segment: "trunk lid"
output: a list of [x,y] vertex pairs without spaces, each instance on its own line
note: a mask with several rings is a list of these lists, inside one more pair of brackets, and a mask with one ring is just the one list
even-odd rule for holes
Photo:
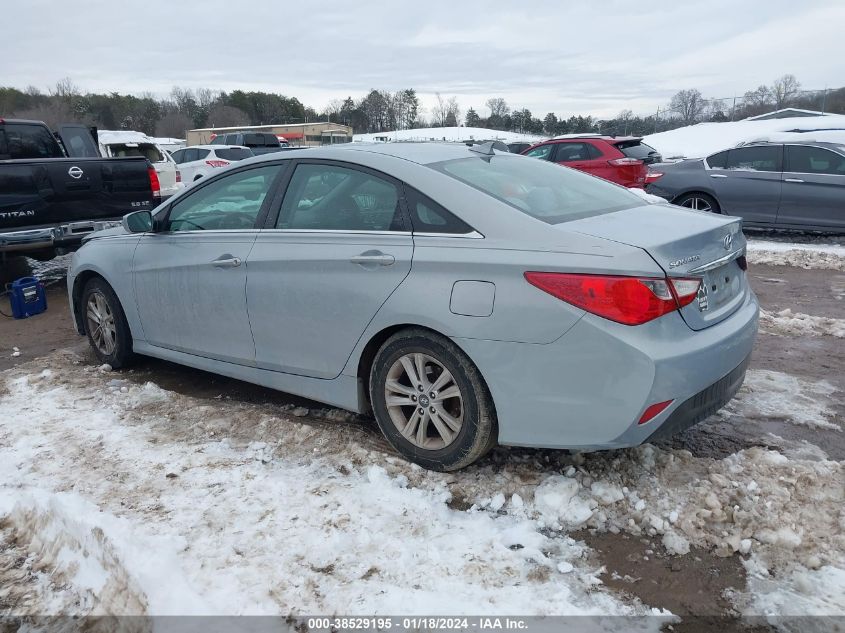
[[557,226],[566,230],[611,240],[645,250],[669,277],[694,277],[703,279],[697,300],[681,309],[681,314],[690,329],[699,330],[716,324],[729,316],[741,306],[749,290],[746,276],[738,260],[745,255],[746,241],[741,229],[741,220],[662,204],[642,206],[565,223]]

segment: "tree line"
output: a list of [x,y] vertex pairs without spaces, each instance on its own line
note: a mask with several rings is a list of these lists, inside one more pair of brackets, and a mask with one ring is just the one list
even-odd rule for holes
[[79,122],[105,129],[128,129],[164,137],[184,137],[185,130],[203,127],[223,127],[327,121],[350,125],[358,134],[406,129],[463,125],[497,130],[549,136],[571,133],[597,133],[617,135],[643,135],[705,121],[737,120],[788,106],[845,114],[845,88],[829,90],[802,90],[800,82],[792,75],[784,75],[769,85],[762,85],[739,96],[728,98],[706,98],[695,88],[681,90],[653,114],[637,115],[626,109],[613,118],[605,119],[577,114],[566,116],[550,112],[540,119],[527,108],[513,108],[501,97],[488,98],[479,112],[473,106],[462,112],[456,96],[445,97],[436,92],[434,105],[429,109],[423,108],[415,90],[410,88],[394,92],[374,89],[357,99],[350,96],[333,100],[320,112],[303,104],[295,97],[256,91],[173,88],[168,96],[161,98],[149,93],[134,95],[84,93],[67,78],[45,93],[32,86],[24,90],[0,86],[0,116],[41,120],[52,126],[68,122]]

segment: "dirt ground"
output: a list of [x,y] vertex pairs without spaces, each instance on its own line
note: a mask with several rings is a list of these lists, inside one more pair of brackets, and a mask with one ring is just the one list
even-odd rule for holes
[[[611,589],[637,597],[650,606],[666,608],[677,614],[719,617],[735,615],[726,596],[732,590],[745,586],[745,571],[739,554],[722,559],[709,552],[693,551],[684,556],[668,556],[659,541],[585,530],[575,535],[592,547],[607,571],[602,579]],[[773,416],[752,425],[736,424],[738,417],[723,413],[668,441],[669,446],[688,449],[693,455],[720,458],[751,446],[767,446],[774,436],[791,441],[807,441],[823,448],[832,459],[845,460],[845,432],[798,426]],[[750,279],[764,309],[774,312],[787,308],[816,316],[845,318],[845,274],[827,270],[807,270],[778,266],[756,266],[750,272]],[[64,349],[71,349],[95,363],[84,338],[77,335],[70,322],[65,288],[61,282],[48,288],[48,312],[29,319],[18,321],[0,317],[0,371]],[[753,357],[752,369],[773,370],[816,381],[824,380],[845,393],[845,339],[832,337],[791,337],[760,333]],[[167,390],[208,400],[222,398],[262,404],[294,405],[307,408],[323,408],[317,403],[231,379],[153,359],[144,359],[124,377],[137,382],[153,381]],[[362,435],[373,444],[390,451],[370,420],[360,419]],[[489,457],[495,464],[530,450],[499,448]],[[693,632],[705,629],[706,620],[687,620],[674,630]],[[841,398],[835,408],[840,418],[845,417],[845,405]]]

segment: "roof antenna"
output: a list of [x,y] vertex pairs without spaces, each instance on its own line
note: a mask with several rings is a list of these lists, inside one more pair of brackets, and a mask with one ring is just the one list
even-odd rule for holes
[[491,141],[481,144],[475,144],[469,147],[470,151],[480,154],[490,156],[494,155],[494,150],[498,150],[504,152],[509,152],[509,147],[500,141]]

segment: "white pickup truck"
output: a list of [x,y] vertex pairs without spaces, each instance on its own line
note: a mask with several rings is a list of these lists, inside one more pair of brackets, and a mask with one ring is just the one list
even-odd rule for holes
[[159,180],[162,199],[166,199],[179,191],[183,186],[180,173],[177,166],[168,153],[159,146],[154,139],[140,132],[119,130],[121,131],[98,130],[98,138],[101,154],[105,157],[122,157],[143,156],[153,165]]

